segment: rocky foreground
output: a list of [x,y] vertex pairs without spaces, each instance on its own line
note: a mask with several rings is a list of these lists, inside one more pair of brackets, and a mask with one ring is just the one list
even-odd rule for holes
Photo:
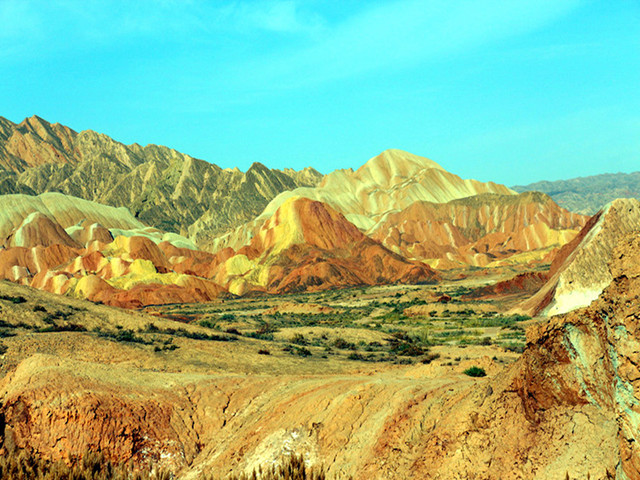
[[[271,462],[285,452],[301,452],[310,464],[323,464],[332,478],[351,474],[354,478],[515,479],[600,478],[640,478],[640,456],[638,450],[639,357],[640,235],[634,234],[616,246],[609,267],[613,281],[590,307],[530,327],[527,347],[520,360],[503,370],[488,358],[473,361],[484,366],[490,375],[478,380],[444,370],[436,364],[355,369],[338,365],[331,371],[314,371],[308,363],[296,374],[296,362],[250,354],[245,342],[200,346],[170,363],[146,351],[120,347],[82,333],[67,333],[61,345],[59,336],[38,343],[34,336],[17,337],[4,358],[1,391],[3,423],[3,450],[29,448],[53,459],[100,448],[112,460],[133,460],[140,465],[153,461],[174,470],[183,478],[197,478],[202,471],[221,475]],[[118,312],[117,322],[127,327],[149,321],[144,315]],[[220,364],[219,373],[199,368],[198,355],[212,355]],[[108,308],[94,305],[87,313],[87,322],[103,322]],[[157,329],[173,322],[157,319]]]

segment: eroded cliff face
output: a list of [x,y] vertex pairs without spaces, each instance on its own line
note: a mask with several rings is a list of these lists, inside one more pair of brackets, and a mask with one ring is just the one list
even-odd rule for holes
[[592,406],[605,413],[616,423],[617,456],[618,460],[616,467],[619,478],[640,478],[640,390],[640,235],[634,234],[622,240],[614,250],[609,268],[613,280],[600,297],[587,308],[563,316],[551,318],[549,322],[529,331],[529,346],[522,359],[522,376],[517,383],[527,417],[539,423],[546,415],[546,411],[557,407],[570,408],[581,406]]

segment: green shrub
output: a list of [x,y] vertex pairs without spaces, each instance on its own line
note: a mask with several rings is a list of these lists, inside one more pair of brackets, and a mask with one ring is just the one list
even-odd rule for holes
[[299,345],[307,345],[308,343],[304,336],[300,333],[296,333],[289,342]]
[[347,341],[340,337],[339,337],[334,340],[333,344],[336,348],[341,349],[347,349],[356,350],[357,348],[355,344]]
[[82,332],[87,331],[86,327],[73,323],[65,323],[63,324],[49,324],[48,326],[37,329],[37,332],[41,333],[56,332]]
[[525,344],[521,343],[513,342],[509,342],[511,343],[504,343],[500,344],[501,347],[506,350],[511,352],[518,353],[523,353],[525,349]]
[[471,377],[482,377],[486,376],[486,373],[484,369],[480,367],[475,366],[465,369],[463,373]]
[[424,364],[428,364],[437,359],[440,358],[440,354],[434,353],[429,353],[423,357],[420,361],[420,362]]
[[295,347],[295,353],[299,356],[303,357],[307,357],[312,355],[311,351],[305,347]]
[[257,331],[255,332],[249,332],[244,335],[247,337],[262,340],[273,341],[274,337],[273,333],[267,332],[269,333],[264,333]]
[[111,339],[120,342],[132,343],[149,344],[151,343],[136,335],[134,333],[132,330],[124,329],[120,329],[115,332],[103,331],[97,331],[99,337]]
[[5,300],[10,302],[14,304],[19,304],[24,303],[27,301],[24,297],[20,296],[14,297],[12,296],[0,295],[0,300]]
[[[279,465],[273,465],[255,470],[250,474],[241,473],[240,475],[235,474],[225,477],[228,480],[251,480],[259,478],[261,480],[325,480],[326,476],[323,468],[319,467],[310,467],[306,465],[303,457],[294,454],[281,461]],[[204,474],[198,480],[217,480],[215,477]]]
[[198,321],[199,325],[200,325],[206,328],[215,329],[217,328],[217,323],[207,319],[205,319]]
[[27,480],[33,479],[44,480],[128,480],[132,479],[145,480],[168,480],[173,477],[170,472],[163,470],[157,470],[153,473],[143,470],[135,470],[131,465],[111,463],[102,453],[88,452],[80,458],[72,458],[72,465],[67,465],[61,460],[55,462],[44,459],[31,452],[21,450],[0,456],[0,479]]

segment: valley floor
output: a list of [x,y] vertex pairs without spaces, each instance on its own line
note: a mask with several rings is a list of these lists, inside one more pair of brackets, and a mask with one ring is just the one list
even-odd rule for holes
[[[518,298],[506,302],[465,300],[469,288],[462,282],[436,286],[395,286],[340,290],[319,293],[218,301],[214,303],[150,307],[136,313],[1,282],[0,291],[1,393],[5,420],[4,449],[29,448],[48,458],[69,458],[95,448],[107,452],[115,462],[132,460],[141,465],[161,465],[192,479],[203,473],[223,476],[231,472],[246,471],[275,462],[284,454],[299,453],[311,464],[323,464],[332,478],[344,476],[394,478],[395,472],[411,470],[423,457],[416,434],[427,425],[409,421],[418,403],[422,415],[432,423],[436,413],[455,398],[482,390],[486,380],[517,359],[523,346],[523,318],[501,313]],[[463,374],[470,367],[478,367],[488,376],[477,378]]]

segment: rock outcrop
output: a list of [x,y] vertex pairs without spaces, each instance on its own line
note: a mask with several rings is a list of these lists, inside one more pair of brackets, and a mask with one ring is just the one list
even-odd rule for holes
[[587,305],[596,298],[611,281],[612,277],[608,267],[608,262],[614,248],[623,237],[632,232],[640,230],[640,201],[633,199],[618,199],[608,205],[591,219],[574,239],[562,248],[552,263],[548,281],[536,294],[516,308],[516,311],[532,315],[554,315],[564,313]]
[[549,262],[555,250],[570,241],[586,222],[587,218],[560,208],[548,196],[538,193],[516,194],[502,185],[466,180],[448,172],[431,160],[397,150],[388,150],[370,160],[358,170],[338,170],[326,176],[318,187],[312,188],[300,188],[280,194],[268,205],[260,216],[231,233],[218,237],[209,247],[214,251],[226,248],[239,249],[248,244],[262,226],[284,202],[291,198],[300,197],[321,201],[341,213],[364,233],[404,257],[425,262],[435,269],[447,269],[477,267],[496,267]]

